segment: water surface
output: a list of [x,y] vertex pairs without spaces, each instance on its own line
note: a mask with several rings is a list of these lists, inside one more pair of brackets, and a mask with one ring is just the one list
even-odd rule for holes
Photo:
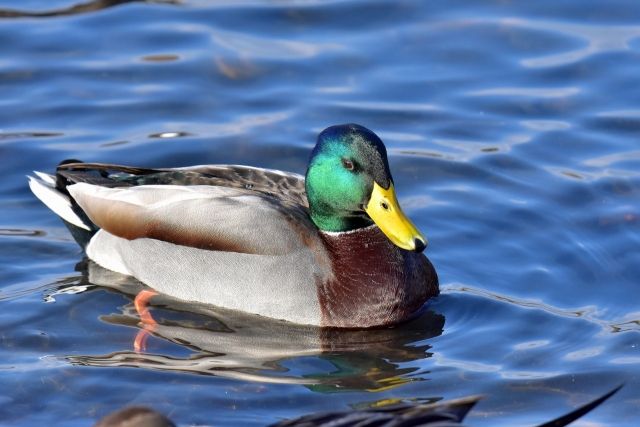
[[[569,410],[624,381],[626,388],[577,426],[636,426],[640,377],[640,106],[640,5],[632,1],[443,2],[431,1],[138,1],[1,1],[0,15],[0,297],[0,425],[86,426],[102,415],[128,404],[150,405],[167,413],[181,425],[260,425],[320,410],[366,407],[400,399],[438,400],[479,393],[487,395],[467,420],[471,426],[529,426]],[[357,122],[376,131],[386,143],[401,204],[431,242],[426,252],[439,272],[443,292],[418,319],[396,328],[373,331],[330,332],[262,320],[236,313],[160,299],[152,312],[160,323],[141,354],[132,349],[140,327],[131,301],[140,284],[87,263],[63,224],[29,193],[24,176],[34,170],[48,171],[65,158],[148,166],[181,166],[206,163],[239,163],[303,173],[317,133],[330,124]]]

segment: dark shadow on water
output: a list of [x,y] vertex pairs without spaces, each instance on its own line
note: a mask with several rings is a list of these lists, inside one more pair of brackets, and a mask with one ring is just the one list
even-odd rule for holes
[[176,5],[181,3],[177,0],[95,0],[84,3],[77,4],[66,8],[36,12],[32,12],[23,10],[7,9],[0,9],[0,19],[5,18],[41,18],[73,15],[93,12],[105,9],[127,3],[139,2],[144,3],[155,3]]
[[[431,356],[431,345],[424,341],[442,334],[444,324],[444,316],[427,309],[414,319],[396,327],[364,330],[329,329],[295,324],[200,304],[188,303],[159,295],[152,299],[151,314],[157,323],[150,332],[158,340],[153,340],[153,350],[136,352],[131,343],[131,350],[115,349],[109,354],[74,355],[64,358],[75,365],[114,367],[132,367],[215,376],[268,383],[301,384],[314,391],[325,393],[349,391],[384,391],[410,382],[423,380],[427,372],[407,363],[426,359]],[[79,264],[83,276],[80,284],[76,283],[74,288],[83,289],[94,285],[105,287],[133,298],[144,286],[133,278],[106,270],[90,261]],[[100,315],[100,320],[108,324],[140,329],[144,327],[131,301],[120,309],[120,313]],[[65,292],[58,288],[55,293]]]

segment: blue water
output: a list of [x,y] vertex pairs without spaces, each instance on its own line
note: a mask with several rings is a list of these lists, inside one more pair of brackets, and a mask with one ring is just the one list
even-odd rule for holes
[[[554,417],[625,381],[623,390],[577,426],[637,426],[640,416],[640,4],[635,1],[315,1],[154,1],[0,0],[0,425],[87,426],[106,413],[129,404],[151,405],[171,416],[179,425],[258,425],[321,410],[365,407],[397,399],[436,400],[480,393],[486,396],[467,420],[470,426],[528,426]],[[131,299],[140,284],[89,265],[62,223],[30,194],[24,176],[34,170],[50,171],[65,158],[146,166],[181,166],[206,163],[239,163],[303,173],[317,133],[330,124],[357,122],[377,132],[386,143],[401,205],[431,242],[426,252],[439,273],[443,292],[420,318],[399,328],[330,334],[161,298],[152,311],[161,324],[141,355],[132,351],[139,324]]]

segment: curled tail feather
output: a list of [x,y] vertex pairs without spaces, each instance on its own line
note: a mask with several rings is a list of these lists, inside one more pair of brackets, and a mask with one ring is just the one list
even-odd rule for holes
[[35,176],[28,176],[30,189],[34,194],[40,200],[55,213],[67,222],[77,227],[84,229],[88,231],[92,231],[91,225],[81,218],[73,208],[72,202],[69,196],[65,195],[56,188],[56,181],[54,176],[40,172],[34,171]]
[[34,176],[27,176],[29,180],[29,186],[34,195],[62,219],[76,241],[81,247],[85,248],[91,238],[98,229],[89,219],[69,195],[65,188],[60,188],[60,180],[55,176],[40,172],[34,170]]

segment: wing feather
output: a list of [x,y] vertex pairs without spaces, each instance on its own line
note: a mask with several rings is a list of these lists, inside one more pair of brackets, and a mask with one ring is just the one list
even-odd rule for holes
[[318,235],[302,207],[290,206],[283,210],[273,198],[233,188],[197,185],[187,186],[165,185],[144,185],[132,187],[107,188],[86,183],[79,183],[67,187],[73,198],[95,224],[111,234],[130,240],[142,238],[150,238],[202,249],[253,254],[278,255],[287,254],[304,244],[309,237],[303,234]]

